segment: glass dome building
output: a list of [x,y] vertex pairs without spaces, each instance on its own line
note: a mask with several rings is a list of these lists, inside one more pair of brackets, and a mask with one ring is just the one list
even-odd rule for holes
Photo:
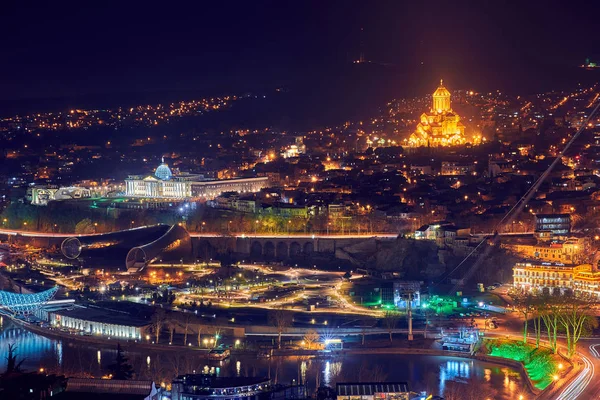
[[164,161],[164,156],[162,159],[162,163],[156,168],[155,173],[155,177],[161,180],[170,180],[172,177],[172,173],[170,169],[166,163]]

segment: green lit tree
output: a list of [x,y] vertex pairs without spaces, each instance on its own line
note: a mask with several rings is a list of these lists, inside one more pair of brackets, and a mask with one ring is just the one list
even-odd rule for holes
[[558,316],[558,320],[564,331],[567,341],[567,354],[570,359],[575,354],[576,350],[577,344],[582,334],[595,328],[598,327],[598,321],[596,317],[591,314],[591,306],[589,302],[581,299],[572,298],[567,301],[565,301],[562,306]]
[[537,312],[544,323],[547,333],[549,344],[554,354],[558,353],[557,337],[560,325],[559,317],[561,310],[562,299],[550,296],[543,296],[540,301],[537,302]]

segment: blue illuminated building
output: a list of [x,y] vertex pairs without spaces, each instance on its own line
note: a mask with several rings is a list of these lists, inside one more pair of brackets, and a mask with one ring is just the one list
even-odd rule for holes
[[27,315],[32,314],[53,298],[58,290],[57,286],[42,292],[30,294],[24,294],[0,291],[0,307],[7,309],[14,314]]

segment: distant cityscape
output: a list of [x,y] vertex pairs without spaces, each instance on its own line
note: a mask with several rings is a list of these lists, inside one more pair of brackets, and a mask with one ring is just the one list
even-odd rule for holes
[[419,2],[269,3],[154,5],[20,5],[5,6],[0,83],[0,230],[0,399],[255,400],[579,400],[600,398],[600,96],[595,5],[539,4],[534,1],[520,4]]

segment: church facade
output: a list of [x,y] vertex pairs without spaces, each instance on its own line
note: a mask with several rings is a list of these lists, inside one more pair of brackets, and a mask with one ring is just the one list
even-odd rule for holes
[[408,147],[441,147],[462,145],[466,144],[465,127],[460,118],[451,108],[451,94],[444,86],[441,80],[440,85],[432,95],[432,107],[428,113],[423,113],[416,128],[407,141]]

